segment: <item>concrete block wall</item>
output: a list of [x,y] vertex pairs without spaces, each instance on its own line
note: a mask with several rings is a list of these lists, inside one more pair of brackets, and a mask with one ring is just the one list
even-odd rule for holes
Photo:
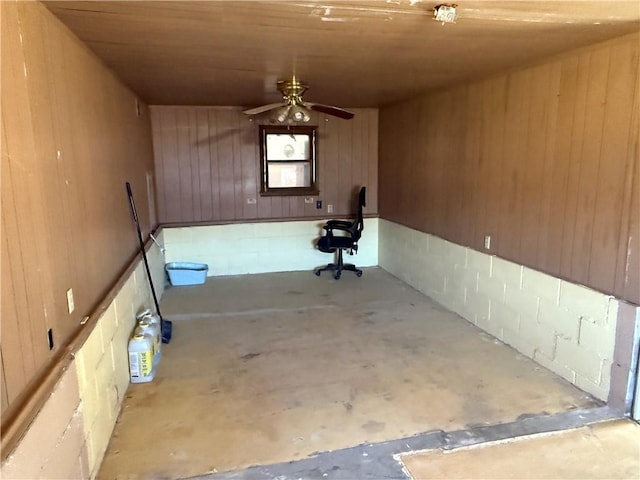
[[89,477],[88,451],[85,441],[82,409],[78,388],[76,365],[72,363],[56,384],[48,400],[33,421],[18,446],[2,464],[0,477],[7,479],[84,479]]
[[[322,226],[327,220],[272,222],[167,228],[163,229],[167,262],[188,262],[205,263],[209,265],[208,276],[213,276],[307,270],[332,262],[332,255],[315,250],[315,242],[323,233]],[[365,219],[365,226],[357,254],[352,257],[346,255],[345,262],[354,263],[360,266],[378,266],[378,218]]]
[[[123,282],[112,301],[108,304],[85,342],[76,352],[70,365],[56,385],[53,392],[14,451],[2,464],[1,478],[48,479],[78,479],[95,478],[112,434],[129,382],[128,353],[128,342],[135,323],[135,313],[143,306],[151,307],[153,303],[143,263],[139,260],[134,269]],[[164,287],[164,257],[159,248],[153,246],[148,254],[149,261],[158,297],[162,295]]]
[[383,219],[379,223],[379,262],[381,267],[474,324],[597,398],[606,401],[609,395],[619,303],[617,299],[582,286],[571,283],[488,254],[476,251]]

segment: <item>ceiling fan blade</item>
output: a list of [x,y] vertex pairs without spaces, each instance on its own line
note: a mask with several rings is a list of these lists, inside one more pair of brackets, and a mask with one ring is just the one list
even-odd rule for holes
[[308,102],[304,102],[303,105],[306,107],[318,112],[327,114],[338,117],[344,119],[351,119],[354,117],[354,113],[344,109],[338,107]]
[[275,103],[261,106],[246,110],[243,111],[244,114],[249,115],[254,115],[262,113],[271,110],[281,107],[285,106],[288,104],[281,102],[279,103]]

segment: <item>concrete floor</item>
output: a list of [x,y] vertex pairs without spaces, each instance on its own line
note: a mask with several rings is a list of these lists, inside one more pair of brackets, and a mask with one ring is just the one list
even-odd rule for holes
[[361,279],[347,273],[337,282],[329,274],[318,278],[309,272],[209,278],[203,286],[169,288],[161,301],[165,318],[173,321],[173,340],[165,348],[157,377],[151,384],[131,385],[99,476],[103,479],[148,478],[181,478],[213,472],[237,471],[252,466],[305,459],[321,452],[409,437],[434,430],[449,432],[599,406],[599,402],[437,304],[380,269],[367,269]]
[[640,479],[640,426],[629,420],[617,420],[577,429],[541,435],[523,437],[506,441],[485,443],[448,451],[435,450],[401,457],[404,464],[413,479],[580,479]]

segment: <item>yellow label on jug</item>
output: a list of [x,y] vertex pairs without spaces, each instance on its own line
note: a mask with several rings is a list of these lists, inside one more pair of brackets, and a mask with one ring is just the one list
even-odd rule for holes
[[151,351],[147,351],[138,353],[139,363],[139,376],[144,377],[150,375],[153,365],[153,359]]

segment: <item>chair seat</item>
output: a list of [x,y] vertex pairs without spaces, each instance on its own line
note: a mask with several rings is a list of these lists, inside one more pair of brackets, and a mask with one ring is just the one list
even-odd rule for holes
[[323,236],[318,240],[317,244],[317,248],[321,251],[328,253],[333,253],[336,249],[341,248],[351,248],[353,244],[351,237],[332,236],[334,237]]

